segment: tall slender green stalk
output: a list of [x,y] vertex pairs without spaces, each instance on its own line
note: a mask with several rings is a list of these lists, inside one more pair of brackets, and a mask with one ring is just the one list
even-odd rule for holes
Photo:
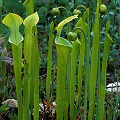
[[29,115],[29,95],[28,97],[29,93],[28,92],[29,88],[29,84],[27,83],[29,83],[29,79],[28,66],[27,62],[25,60],[24,67],[24,75],[23,82],[24,80],[23,91],[24,91],[23,94],[23,115],[22,119],[24,120],[28,120],[30,116]]
[[99,115],[99,119],[97,120],[104,120],[104,107],[105,95],[106,81],[106,74],[107,64],[109,52],[109,48],[112,42],[112,40],[110,36],[109,35],[110,21],[109,19],[108,22],[106,25],[106,40],[104,44],[104,54],[102,64],[102,75],[100,85],[100,105],[99,103],[100,106],[99,111],[101,111],[97,114]]
[[[39,49],[35,48],[37,43],[35,42],[38,40],[36,40],[34,35],[32,34],[33,28],[37,23],[38,23],[39,19],[37,12],[35,12],[35,13],[29,16],[25,19],[23,23],[25,26],[25,33],[26,37],[25,35],[24,48],[24,54],[27,65],[28,63],[27,68],[28,66],[27,71],[28,69],[27,73],[29,73],[25,75],[27,79],[25,80],[28,81],[24,83],[24,91],[26,94],[24,97],[24,105],[25,109],[27,109],[25,112],[24,110],[25,114],[23,115],[29,114],[29,100],[30,98],[31,111],[32,113],[33,107],[34,91],[35,90],[34,87],[35,75],[36,77],[35,72],[37,75],[37,71],[36,73],[34,68],[35,62],[32,60],[34,60],[34,56],[38,50]],[[26,86],[28,86],[27,90],[26,87]],[[36,58],[37,60],[39,59],[37,58]],[[36,70],[40,71],[37,69],[36,69]],[[37,84],[38,86],[40,85],[38,84]],[[38,98],[37,95],[36,97]],[[35,107],[34,109],[36,109]],[[24,119],[26,119],[25,117]],[[36,80],[37,82],[37,79]],[[39,104],[38,105],[39,107]]]
[[20,44],[17,46],[13,44],[12,45],[12,50],[14,61],[14,66],[15,78],[16,82],[15,80],[16,86],[17,97],[18,105],[18,119],[21,120],[22,118],[22,109],[23,111],[22,106],[22,86],[21,82],[22,84],[21,79],[21,70],[22,56],[22,43],[18,43]]
[[[79,74],[78,78],[79,76],[78,80],[80,80],[79,83],[80,81],[80,85],[79,86],[81,87],[82,82],[83,72],[82,74],[84,65],[85,64],[82,64],[82,62],[84,63],[84,62],[83,59],[84,61],[84,55],[84,53],[86,58],[88,54],[87,55],[87,50],[85,50],[85,46],[87,46],[87,43],[85,31],[81,28],[80,27],[76,27],[75,30],[79,30],[78,29],[82,31],[84,37],[81,41],[81,45],[83,42],[84,47],[83,45],[84,50],[83,48],[84,51],[82,52],[82,49],[80,49],[81,51],[80,52],[83,53],[79,56],[81,57],[82,55],[83,58],[80,58],[81,62],[80,60],[81,63],[78,63],[83,65],[81,65],[79,66],[80,68],[79,67],[80,71],[78,72],[81,72],[77,74]],[[88,83],[88,79],[86,77],[87,77],[86,73],[87,74],[86,72],[85,76],[85,90],[84,94],[85,92],[84,99],[84,119],[86,119],[87,107],[87,101],[88,93],[87,95]],[[78,89],[80,89],[80,91],[78,91],[78,98],[80,93],[81,94],[81,88]],[[87,27],[86,28],[84,27],[82,28],[86,29]]]
[[22,56],[22,44],[23,38],[21,34],[19,32],[19,27],[22,23],[23,21],[21,17],[13,13],[9,13],[3,20],[2,23],[3,21],[3,25],[4,24],[10,28],[11,32],[11,34],[9,38],[9,42],[12,43],[12,50],[14,62],[14,68],[15,76],[16,90],[17,94],[18,108],[18,119],[21,120],[22,120],[22,91],[21,76],[21,72]]
[[73,47],[71,51],[71,67],[70,82],[70,116],[71,120],[75,120],[76,118],[74,106],[75,96],[75,91],[76,79],[76,75],[77,63],[80,46],[80,43],[78,39],[75,39],[77,40],[72,43]]
[[[28,39],[27,41],[25,37],[24,46],[25,52],[24,50],[25,58],[26,61],[28,65],[29,64],[27,67],[28,67],[29,78],[28,83],[28,100],[30,96],[30,108],[32,113],[33,111],[33,105],[34,89],[33,91],[34,85],[34,73],[35,75],[34,70],[35,70],[34,66],[33,62],[34,64],[34,57],[33,59],[34,50],[33,52],[34,48],[34,39],[36,39],[32,36],[32,32],[34,35],[35,31],[31,30],[33,31],[29,31],[31,32],[31,35],[26,32],[26,37],[30,38],[31,39],[29,44]],[[26,7],[26,11],[27,15],[25,16],[28,16],[34,13],[34,0],[25,0],[24,5]],[[27,52],[26,50],[27,48]]]
[[39,61],[38,46],[38,37],[37,28],[35,31],[35,36],[36,34],[35,38],[35,42],[34,40],[35,44],[35,48],[34,46],[35,50],[34,51],[35,65],[35,71],[34,86],[34,120],[39,120],[39,92],[40,94],[39,89],[40,85],[39,76]]
[[61,37],[60,37],[63,26],[74,19],[77,18],[77,15],[76,15],[69,17],[64,20],[58,24],[57,28],[56,26],[57,33],[55,41],[57,50],[57,99],[56,97],[57,105],[57,120],[63,120],[64,115],[63,113],[67,104],[66,104],[65,100],[66,92],[65,88],[66,86],[66,80],[67,70],[67,66],[69,58],[70,52],[72,48],[72,44],[67,40]]
[[100,61],[100,52],[99,50],[98,61],[98,67],[99,65],[98,70],[98,74],[97,87],[97,96],[98,94],[97,98],[97,102],[96,115],[96,119],[98,120],[99,115],[99,111],[100,99],[100,83],[101,79],[100,75],[101,77],[100,72],[101,74],[100,68],[100,64],[101,66]]
[[54,25],[53,21],[50,26],[50,30],[49,39],[48,52],[48,61],[47,70],[47,74],[46,87],[46,95],[49,102],[50,98],[50,87],[52,80],[51,81],[52,77],[51,75],[52,69],[52,50],[53,44],[55,37],[52,32],[53,32]]
[[[100,88],[101,84],[100,86],[101,76],[101,72],[100,68],[101,64],[100,59],[100,49],[99,47],[98,56],[98,71],[97,75],[98,73],[97,80],[97,92],[95,92],[99,95],[97,97],[97,101],[96,114],[96,119],[99,119],[99,112],[100,98]],[[103,3],[101,2],[103,1],[99,0],[98,3],[97,7],[101,7],[99,6]],[[100,16],[99,25],[99,30],[101,30],[101,18]],[[95,1],[94,2],[95,4]]]
[[65,90],[65,85],[67,70],[67,65],[70,52],[70,51],[72,47],[72,44],[71,46],[70,42],[63,38],[56,38],[56,42],[57,54],[57,100],[56,98],[57,104],[57,120],[63,120],[64,105],[65,99],[64,100]]
[[[87,103],[88,93],[89,85],[89,81],[90,71],[89,73],[90,69],[90,29],[89,14],[89,9],[86,9],[86,7],[82,5],[79,6],[75,9],[84,8],[85,10],[85,12],[83,16],[83,28],[86,33],[86,36],[83,37],[85,37],[84,39],[85,41],[82,40],[83,46],[80,51],[81,51],[80,56],[81,63],[80,63],[81,65],[79,67],[79,73],[80,71],[78,78],[78,95],[79,95],[81,91],[82,77],[84,76],[81,76],[83,71],[84,66],[84,62],[86,63],[85,70],[85,74],[86,72],[85,77],[85,89],[84,104],[84,120],[86,120],[87,108]],[[77,22],[76,26],[80,26],[79,25],[81,26],[82,25],[78,20],[78,24]],[[86,20],[87,18],[87,23],[85,22]],[[83,55],[84,53],[85,55],[85,56]]]
[[[90,75],[90,27],[89,14],[89,10],[90,9],[86,10],[86,13],[83,18],[84,20],[84,28],[83,26],[84,30],[84,31],[88,31],[86,32],[86,36],[83,37],[86,37],[85,42],[85,47],[86,45],[85,52],[85,64],[86,62],[85,71],[85,91],[84,106],[84,120],[88,119],[87,118],[87,107],[88,93],[89,89]],[[87,23],[85,22],[85,18],[84,18],[86,14],[87,18]]]
[[96,18],[94,26],[94,36],[92,50],[92,58],[91,62],[90,77],[90,84],[89,82],[90,86],[90,101],[89,106],[90,104],[89,109],[89,120],[93,120],[94,118],[94,114],[95,110],[94,112],[95,106],[95,97],[96,83],[97,79],[98,67],[98,58],[100,57],[98,57],[100,49],[100,28],[99,30],[100,26],[100,21],[99,6],[99,1],[98,4],[96,12]]
[[[78,74],[78,101],[76,107],[78,108],[82,105],[80,104],[81,102],[81,98],[82,86],[82,82],[84,75],[84,67],[85,53],[85,41],[84,34],[80,31],[82,30],[77,29],[79,30],[76,30],[76,33],[81,33],[80,41],[81,43],[80,51],[79,55],[79,59]],[[83,20],[84,19],[80,18],[76,25],[76,27],[80,28],[78,27],[81,27],[85,32],[84,28],[84,25]]]

